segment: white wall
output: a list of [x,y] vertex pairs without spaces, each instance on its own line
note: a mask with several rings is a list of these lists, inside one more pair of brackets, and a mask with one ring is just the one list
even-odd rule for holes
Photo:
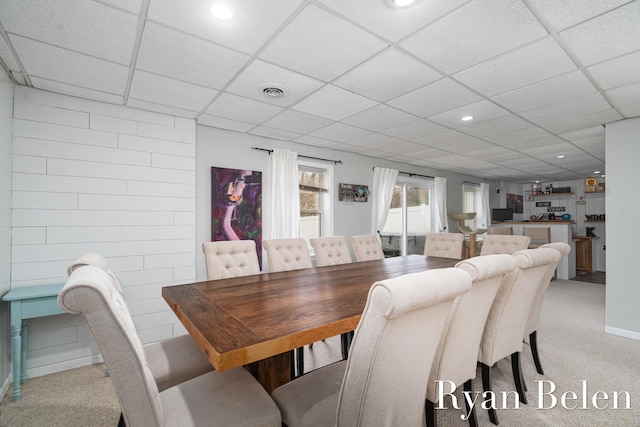
[[615,334],[640,339],[640,286],[638,286],[638,248],[636,231],[632,225],[635,217],[640,211],[640,197],[638,197],[637,178],[638,159],[640,159],[640,145],[638,139],[640,132],[640,117],[611,123],[606,126],[606,171],[607,187],[606,191],[607,251],[606,320],[606,331]]
[[[10,290],[11,235],[11,167],[12,133],[13,84],[5,72],[0,71],[0,297]],[[9,326],[9,308],[7,303],[0,302],[0,399],[9,387],[10,353],[9,339],[10,335]]]
[[[13,200],[12,287],[65,282],[67,264],[86,252],[95,252],[104,255],[122,282],[137,329],[144,343],[166,338],[185,331],[161,296],[161,287],[169,284],[192,281],[195,277],[195,121],[55,94],[16,86],[13,128]],[[97,361],[99,354],[83,321],[78,316],[62,315],[30,321],[28,375],[35,376]]]

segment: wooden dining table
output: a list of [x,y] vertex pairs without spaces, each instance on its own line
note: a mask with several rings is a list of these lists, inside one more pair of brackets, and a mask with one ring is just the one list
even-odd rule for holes
[[328,338],[352,331],[356,328],[364,308],[370,287],[377,281],[436,268],[453,267],[458,260],[418,255],[410,255],[379,260],[263,274],[163,287],[162,296],[218,372],[245,366],[258,380],[268,392],[291,380],[291,350]]

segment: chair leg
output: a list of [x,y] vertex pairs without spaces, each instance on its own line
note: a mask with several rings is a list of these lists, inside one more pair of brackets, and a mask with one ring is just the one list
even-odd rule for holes
[[291,350],[290,353],[290,361],[291,359],[290,368],[290,378],[293,379],[296,377],[296,363],[295,350]]
[[350,332],[346,333],[341,334],[341,346],[342,358],[343,360],[347,360],[350,346],[351,342],[351,337]]
[[537,331],[533,331],[529,336],[529,340],[532,354],[536,368],[537,372],[542,375],[544,375],[544,372],[540,362],[538,349],[537,344]]
[[[493,396],[491,385],[491,367],[483,363],[480,363],[481,367],[482,375],[483,389],[486,394]],[[498,425],[499,423],[496,411],[493,406],[494,406],[496,401],[492,400],[488,412],[490,420],[493,424]]]
[[[477,427],[478,425],[477,417],[475,407],[470,407],[469,403],[467,399],[465,399],[465,404],[467,412],[467,416],[469,423],[470,427]],[[473,389],[473,384],[472,379],[468,379],[463,385],[463,390],[468,393],[469,396],[474,396]]]
[[296,349],[297,361],[297,376],[302,376],[304,373],[304,349],[305,348],[301,347]]
[[517,393],[518,393],[520,402],[527,404],[527,400],[526,393],[523,386],[523,378],[520,357],[520,352],[514,352],[511,357],[512,370]]
[[126,427],[126,426],[123,415],[121,412],[117,427]]
[[435,414],[435,405],[432,401],[426,400],[425,403],[425,410],[426,426],[429,427],[437,427],[436,415]]

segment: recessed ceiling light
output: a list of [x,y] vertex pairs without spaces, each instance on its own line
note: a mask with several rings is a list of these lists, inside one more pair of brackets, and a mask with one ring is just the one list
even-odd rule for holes
[[557,155],[558,160],[559,159],[562,159],[566,157],[565,155]]
[[469,116],[463,116],[461,119],[461,121],[469,121],[474,119],[474,116],[473,116],[467,115]]
[[594,171],[594,174],[601,174],[601,171],[597,170],[598,171]]
[[414,5],[420,1],[421,0],[383,0],[385,4],[389,7],[396,9],[402,8],[406,8],[410,6]]
[[605,174],[602,174],[601,177],[604,178],[606,177]]
[[218,20],[227,21],[232,19],[234,15],[234,11],[230,7],[225,4],[221,3],[216,3],[211,6],[209,10],[212,16]]

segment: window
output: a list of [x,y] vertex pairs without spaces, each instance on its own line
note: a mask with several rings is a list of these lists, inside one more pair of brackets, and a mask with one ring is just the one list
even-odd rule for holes
[[381,234],[383,248],[387,256],[394,256],[408,254],[423,254],[426,235],[431,231],[430,194],[434,184],[430,181],[422,180],[418,181],[414,178],[405,180],[400,176],[395,187],[390,210]]
[[[467,184],[463,184],[463,212],[467,213],[474,212],[478,213],[480,208],[480,199],[479,186]],[[475,229],[475,219],[471,219],[469,220],[465,220],[465,225],[471,227],[469,228]]]
[[317,237],[333,235],[333,217],[331,193],[331,188],[333,188],[333,166],[308,162],[299,161],[300,213],[300,237],[305,238],[309,243],[309,239]]

